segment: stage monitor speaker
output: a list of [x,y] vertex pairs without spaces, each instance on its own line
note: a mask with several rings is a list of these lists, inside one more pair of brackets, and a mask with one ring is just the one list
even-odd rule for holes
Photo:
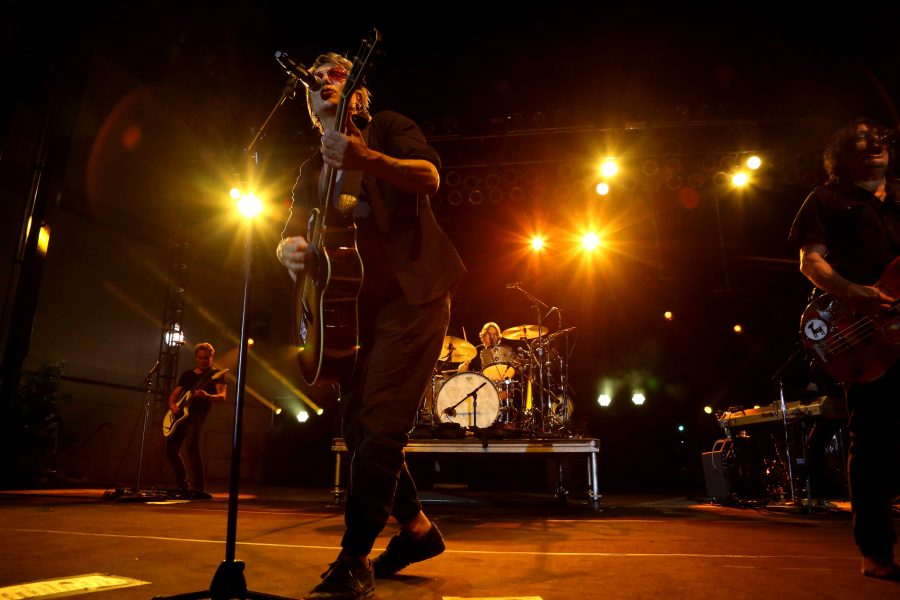
[[731,448],[731,441],[727,439],[720,439],[715,442],[711,452],[702,452],[702,460],[707,496],[711,498],[723,499],[728,497],[731,492],[731,484],[726,465],[726,458]]

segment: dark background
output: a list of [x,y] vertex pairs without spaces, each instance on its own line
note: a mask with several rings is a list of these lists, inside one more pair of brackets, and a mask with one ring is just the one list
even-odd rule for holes
[[[273,255],[298,164],[318,147],[301,96],[276,112],[258,148],[260,161],[251,175],[242,152],[274,106],[286,81],[272,54],[280,49],[307,65],[323,50],[353,53],[371,26],[380,27],[385,49],[368,78],[375,110],[388,107],[415,118],[443,158],[442,187],[432,202],[470,271],[455,299],[450,334],[474,340],[483,321],[496,321],[504,328],[538,322],[530,301],[505,285],[514,281],[550,306],[560,307],[567,325],[577,327],[569,368],[578,428],[603,440],[603,482],[615,487],[695,488],[702,485],[699,456],[722,432],[704,410],[773,403],[782,379],[788,400],[799,397],[812,378],[798,351],[797,324],[809,291],[786,237],[793,216],[809,189],[823,181],[820,153],[832,130],[852,118],[867,114],[895,127],[898,84],[896,9],[876,3],[829,12],[820,5],[706,3],[689,5],[622,3],[600,6],[563,2],[530,10],[519,4],[403,4],[391,8],[282,2],[87,3],[63,7],[14,2],[2,8],[4,252],[13,257],[41,128],[46,123],[50,149],[41,190],[53,236],[38,290],[26,367],[65,359],[76,406],[104,394],[121,409],[123,422],[70,407],[69,450],[60,466],[107,480],[123,474],[112,465],[88,468],[96,456],[135,451],[135,391],[109,392],[139,382],[158,352],[160,320],[176,240],[191,242],[185,326],[190,344],[209,338],[226,367],[235,359],[240,314],[242,237],[225,194],[232,184],[262,188],[271,206],[259,228],[251,323],[255,341],[248,382],[261,397],[296,409],[299,375],[289,349],[289,282]],[[302,390],[326,410],[302,426],[251,411],[252,477],[282,482],[326,482],[327,439],[337,430],[330,390]],[[759,152],[765,164],[745,191],[720,185],[746,152]],[[596,161],[607,155],[621,158],[609,197],[594,195]],[[577,236],[588,224],[602,232],[605,247],[589,259],[576,250]],[[86,431],[118,431],[89,453]],[[549,246],[538,256],[526,244],[533,232],[545,233]],[[613,394],[613,406],[602,410],[595,401],[600,392]],[[637,388],[648,397],[642,408],[629,403]],[[190,350],[182,352],[181,368],[191,365]]]

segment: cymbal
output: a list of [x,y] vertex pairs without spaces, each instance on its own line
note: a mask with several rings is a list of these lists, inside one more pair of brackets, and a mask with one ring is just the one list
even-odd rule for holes
[[522,325],[504,330],[501,334],[502,338],[514,340],[531,339],[539,337],[539,335],[546,335],[548,331],[547,327],[543,326],[539,328],[537,325]]
[[477,350],[473,345],[464,339],[452,336],[444,336],[440,358],[441,361],[456,362],[463,362],[473,359],[477,354]]

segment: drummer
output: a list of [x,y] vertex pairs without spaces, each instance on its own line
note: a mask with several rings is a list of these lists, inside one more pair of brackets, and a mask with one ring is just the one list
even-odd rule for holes
[[499,371],[499,363],[510,363],[514,353],[513,348],[505,342],[501,335],[501,327],[495,322],[486,322],[480,332],[481,344],[476,347],[478,354],[470,360],[459,364],[458,372],[474,371],[485,372],[485,369],[491,368],[490,372],[484,373],[493,380],[503,377],[503,373]]

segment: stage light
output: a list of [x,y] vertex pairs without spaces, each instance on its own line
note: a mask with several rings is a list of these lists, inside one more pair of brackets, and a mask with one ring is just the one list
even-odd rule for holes
[[755,155],[750,155],[745,162],[747,168],[752,170],[756,170],[760,168],[762,162],[760,157]]
[[316,410],[316,414],[319,416],[321,416],[324,412],[325,411],[321,408],[319,408]]
[[282,411],[283,410],[279,407],[277,407],[274,411],[274,412],[276,415],[280,415]]
[[703,408],[703,412],[707,414],[712,414],[713,410],[711,406],[706,406]]
[[675,175],[681,172],[682,168],[682,164],[680,160],[676,158],[670,158],[666,160],[664,167],[666,171],[669,175]]
[[672,321],[674,317],[674,314],[670,311],[665,311],[663,317],[664,315],[665,320],[670,321]]
[[640,392],[633,393],[632,400],[633,404],[640,406],[645,403],[645,398],[644,394]]
[[296,416],[297,421],[303,423],[308,421],[309,419],[309,413],[306,411],[299,411]]
[[170,330],[165,333],[164,337],[167,345],[172,346],[180,345],[184,343],[184,334],[179,323],[175,323]]
[[582,236],[581,242],[583,249],[590,252],[594,250],[599,246],[600,242],[599,236],[596,233],[590,232]]
[[733,186],[738,187],[742,187],[746,186],[749,181],[749,177],[746,173],[742,171],[738,171],[733,174],[731,178],[731,182]]
[[610,406],[611,402],[611,397],[607,394],[600,394],[598,397],[598,402],[601,407],[606,407]]
[[598,195],[607,195],[610,190],[609,185],[605,182],[599,182],[596,187],[595,190]]
[[678,424],[677,429],[679,432],[683,433],[685,430],[685,426],[682,424]]
[[261,212],[263,208],[262,201],[253,194],[242,194],[237,202],[237,206],[240,213],[247,218],[253,218]]
[[47,225],[42,225],[39,230],[38,235],[37,250],[41,256],[46,256],[48,249],[50,238],[50,229]]
[[530,244],[534,251],[538,251],[544,248],[545,242],[544,238],[540,236],[536,236],[531,239]]
[[235,187],[230,189],[229,194],[229,195],[232,199],[236,200],[240,199],[241,195],[242,195],[240,189],[239,189]]
[[743,333],[743,328],[741,324],[736,324],[733,326],[733,330],[735,334],[739,334]]
[[253,338],[248,338],[248,345],[250,346],[254,345],[255,342]]
[[611,177],[615,176],[618,172],[618,166],[614,159],[604,159],[600,167],[600,173],[605,177]]

